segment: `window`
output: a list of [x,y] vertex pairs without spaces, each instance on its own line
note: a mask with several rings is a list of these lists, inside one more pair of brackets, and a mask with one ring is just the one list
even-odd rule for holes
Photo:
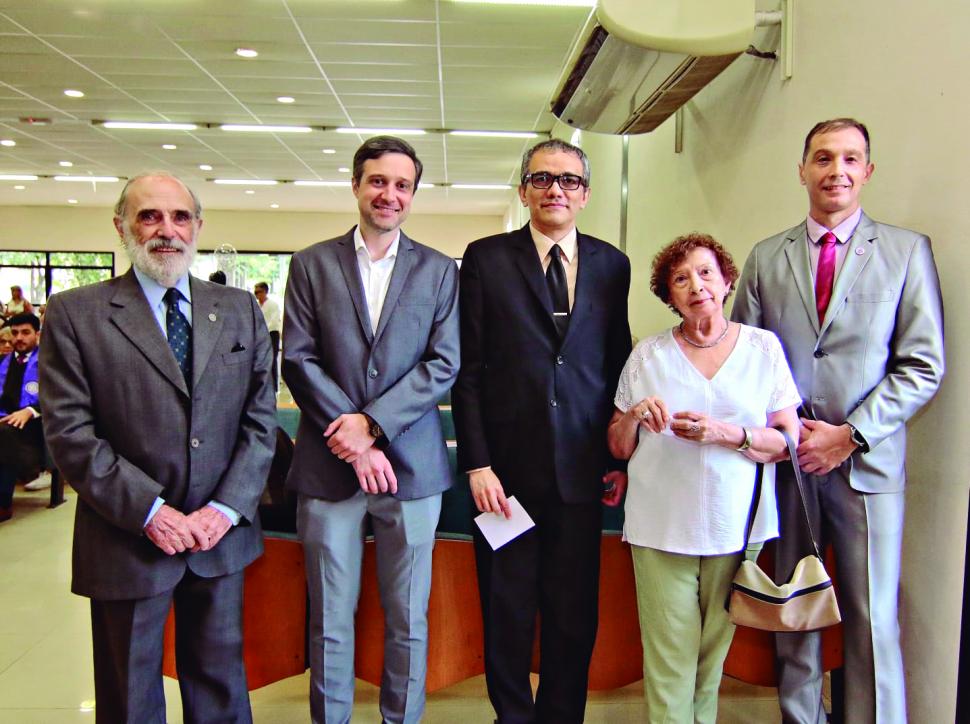
[[32,251],[0,251],[0,297],[4,303],[9,300],[9,287],[21,286],[24,298],[34,305],[44,304],[52,293],[112,278],[114,271],[114,254],[110,252],[54,252]]
[[191,273],[201,279],[208,279],[210,274],[218,269],[226,273],[228,285],[252,291],[257,282],[266,282],[269,286],[269,295],[282,303],[292,253],[256,252],[240,252],[224,253],[220,251],[206,251],[200,250],[191,268]]

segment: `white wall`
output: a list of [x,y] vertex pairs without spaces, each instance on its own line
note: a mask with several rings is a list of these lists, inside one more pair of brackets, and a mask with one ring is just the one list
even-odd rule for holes
[[[911,424],[901,610],[911,722],[952,722],[954,714],[970,460],[967,431],[970,427],[970,380],[961,365],[970,358],[970,321],[964,297],[970,270],[967,204],[970,182],[965,170],[970,154],[966,117],[970,111],[970,86],[964,77],[970,65],[970,3],[933,1],[915,4],[906,0],[815,0],[795,3],[794,78],[781,81],[779,64],[743,56],[685,107],[684,153],[674,154],[673,118],[652,134],[631,138],[628,250],[634,268],[631,308],[632,329],[638,337],[674,323],[672,314],[648,292],[649,264],[658,249],[677,235],[693,230],[710,232],[731,250],[740,266],[756,241],[798,223],[807,212],[807,197],[796,176],[804,135],[817,120],[845,115],[857,116],[870,127],[875,175],[863,195],[864,210],[875,218],[931,235],[945,295],[948,374],[940,393]],[[605,207],[589,208],[579,219],[580,228],[609,224],[609,201]],[[595,177],[615,165],[616,138],[611,153],[603,155],[590,147]],[[780,33],[776,28],[756,32],[758,47],[776,47]],[[767,10],[775,3],[759,2]]]

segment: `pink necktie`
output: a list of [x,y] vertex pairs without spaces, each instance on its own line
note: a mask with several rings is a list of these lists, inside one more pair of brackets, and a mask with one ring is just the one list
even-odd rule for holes
[[819,322],[822,325],[831,298],[833,283],[835,274],[837,237],[832,233],[828,232],[821,238],[821,247],[816,274],[815,288],[816,304]]

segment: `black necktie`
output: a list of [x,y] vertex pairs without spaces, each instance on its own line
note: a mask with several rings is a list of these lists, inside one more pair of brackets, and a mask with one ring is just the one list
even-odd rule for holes
[[181,370],[187,385],[191,388],[192,360],[191,326],[179,307],[179,301],[182,297],[181,293],[175,288],[169,288],[164,296],[167,307],[166,328],[169,345]]
[[569,311],[568,290],[565,270],[561,258],[561,249],[558,244],[554,244],[550,252],[550,261],[546,273],[546,280],[552,303],[554,318],[561,340],[565,335],[569,321]]

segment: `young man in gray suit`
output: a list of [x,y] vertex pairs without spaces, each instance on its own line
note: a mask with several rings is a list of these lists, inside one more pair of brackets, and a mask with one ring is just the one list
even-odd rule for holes
[[[867,127],[853,119],[841,118],[818,123],[807,135],[798,175],[809,193],[809,218],[795,227],[756,245],[745,266],[733,311],[733,319],[773,331],[781,341],[803,400],[798,463],[806,474],[807,502],[815,533],[834,546],[844,635],[844,704],[847,723],[906,721],[903,666],[899,642],[897,604],[904,505],[906,422],[935,394],[944,372],[942,301],[929,238],[919,233],[875,222],[861,211],[859,194],[873,173]],[[779,692],[784,722],[823,723],[820,633],[778,634]],[[787,581],[797,560],[809,551],[791,473],[780,466],[777,486],[781,526],[776,575]]]
[[56,464],[78,494],[74,533],[72,591],[91,599],[97,722],[166,722],[161,674],[164,626],[170,606],[175,604],[177,665],[185,721],[251,721],[242,650],[243,568],[262,553],[262,536],[256,512],[274,452],[276,423],[268,334],[256,300],[248,292],[204,282],[188,274],[202,222],[199,201],[182,181],[164,172],[134,177],[123,190],[115,210],[115,225],[133,267],[117,279],[53,295],[47,308],[40,358],[40,393],[46,439]]
[[354,696],[354,618],[359,592],[366,518],[370,519],[376,543],[377,572],[386,630],[380,705],[383,720],[391,724],[419,722],[424,709],[427,654],[427,608],[430,591],[432,551],[443,491],[452,483],[437,405],[458,373],[457,266],[453,260],[408,238],[399,228],[407,217],[423,168],[412,147],[400,138],[380,136],[367,140],[354,155],[352,188],[360,209],[359,224],[342,236],[313,245],[293,255],[285,297],[283,375],[302,413],[287,486],[298,492],[298,532],[304,546],[310,601],[311,716],[315,723],[349,723]]

